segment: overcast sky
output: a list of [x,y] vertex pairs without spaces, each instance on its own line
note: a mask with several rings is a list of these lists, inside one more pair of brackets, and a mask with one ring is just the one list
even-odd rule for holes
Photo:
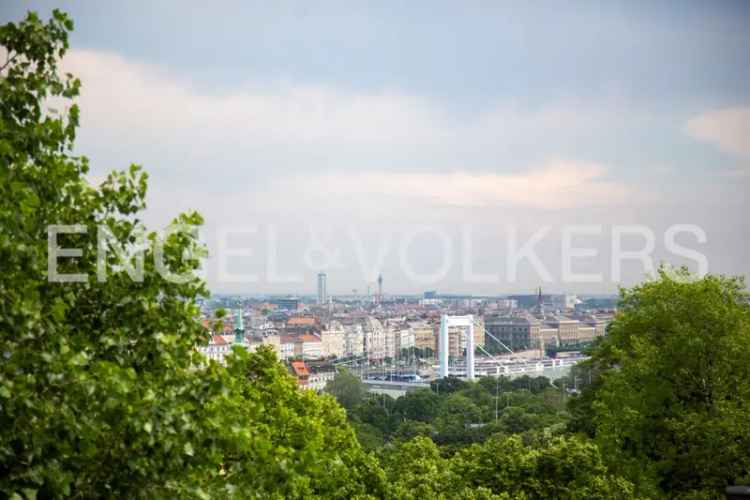
[[[750,228],[750,2],[464,2],[418,2],[398,3],[318,2],[96,2],[53,2],[73,16],[76,27],[64,66],[82,79],[82,121],[77,152],[91,157],[93,182],[111,169],[141,163],[151,175],[147,222],[158,229],[181,210],[196,209],[207,219],[203,234],[213,255],[205,267],[213,291],[312,293],[317,270],[327,270],[330,293],[364,292],[381,272],[386,293],[420,292],[426,289],[482,294],[529,292],[540,284],[549,291],[609,292],[644,279],[641,262],[625,262],[618,280],[611,268],[613,225],[646,225],[655,235],[654,260],[699,267],[697,260],[673,255],[664,245],[665,230],[676,224],[691,224],[705,231],[704,243],[693,233],[682,232],[676,239],[682,246],[704,253],[712,272],[747,275]],[[561,252],[564,229],[573,225],[599,225],[602,232],[573,236],[574,246],[596,249],[598,256],[575,258],[574,271],[602,274],[601,283],[572,283],[563,279]],[[546,274],[525,259],[513,277],[507,266],[515,233],[517,248],[537,232],[536,250]],[[52,2],[2,2],[0,21],[19,20],[28,8],[48,17]],[[221,278],[217,254],[248,247],[254,256],[226,259],[234,280]],[[640,237],[625,236],[622,245],[632,250],[644,244]],[[251,233],[221,236],[242,229]]]

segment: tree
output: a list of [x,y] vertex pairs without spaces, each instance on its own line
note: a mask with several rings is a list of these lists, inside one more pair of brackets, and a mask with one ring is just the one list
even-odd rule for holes
[[440,403],[440,397],[429,389],[419,389],[417,390],[408,392],[403,396],[397,399],[394,404],[394,410],[402,419],[426,422],[431,422],[438,414]]
[[504,429],[509,433],[521,433],[529,430],[538,425],[539,418],[535,415],[527,412],[524,408],[520,407],[509,406],[503,409],[500,419]]
[[[65,54],[73,22],[57,9],[46,24],[31,12],[24,21],[0,26],[0,43],[8,53],[0,68],[0,261],[4,262],[0,279],[0,481],[0,496],[15,498],[104,497],[151,498],[230,496],[239,491],[248,496],[304,497],[317,496],[344,498],[383,494],[382,471],[359,447],[343,413],[330,398],[301,392],[268,350],[253,354],[237,352],[225,368],[205,359],[194,348],[207,340],[208,332],[198,320],[197,297],[208,295],[204,283],[194,275],[204,251],[188,228],[202,223],[198,213],[180,214],[174,221],[184,227],[167,235],[147,232],[138,215],[145,205],[147,178],[137,165],[111,174],[96,188],[87,182],[88,160],[72,155],[79,110],[70,100],[77,96],[80,84],[72,75],[59,76],[58,60]],[[84,279],[72,282],[56,280],[47,254],[57,248],[80,248],[81,256],[54,261],[62,274],[86,274]],[[73,234],[61,234],[48,245],[48,225],[79,225]],[[131,273],[140,261],[143,255],[143,274]],[[99,226],[106,229],[104,238],[97,238]],[[97,263],[97,251],[107,256]]]
[[434,380],[430,384],[431,389],[438,394],[447,394],[458,391],[467,387],[467,382],[466,382],[459,378],[454,376],[450,376]]
[[557,437],[534,446],[525,446],[519,436],[508,437],[496,436],[481,444],[475,444],[459,451],[451,461],[451,467],[454,477],[460,477],[469,488],[483,487],[495,493],[505,492],[513,498],[544,499],[550,498],[567,499],[592,498],[599,499],[634,499],[633,485],[625,479],[609,473],[595,444],[591,441],[576,437]]
[[332,395],[346,410],[351,412],[355,407],[361,403],[367,391],[360,379],[347,370],[343,369],[336,374],[333,380],[329,381],[326,385],[325,392]]
[[750,472],[750,371],[750,310],[742,301],[742,280],[709,275],[697,280],[684,270],[674,274],[662,269],[656,279],[622,292],[620,310],[605,339],[593,352],[592,365],[599,374],[575,409],[580,418],[592,418],[594,433],[611,465],[629,477],[637,479],[643,491],[651,493],[650,483],[671,494],[717,495],[727,485]]
[[433,426],[426,422],[410,420],[406,420],[401,422],[393,435],[394,440],[408,441],[418,436],[430,437],[435,433]]
[[394,413],[394,407],[395,401],[390,395],[369,393],[363,400],[361,404],[357,406],[352,415],[356,421],[372,425],[376,428],[385,436],[389,435],[395,430],[397,423]]
[[479,499],[509,499],[509,495],[501,494],[496,494],[484,487],[467,487],[462,478],[453,472],[451,466],[451,461],[442,457],[439,448],[428,437],[418,437],[400,445],[395,451],[386,457],[385,462],[389,482],[392,486],[392,492],[395,498],[410,500],[414,500],[426,498],[445,499],[452,498]]
[[442,401],[439,415],[435,422],[435,426],[438,431],[437,439],[442,443],[469,443],[474,441],[483,435],[476,431],[483,425],[481,409],[472,401],[467,397],[459,393],[453,393]]

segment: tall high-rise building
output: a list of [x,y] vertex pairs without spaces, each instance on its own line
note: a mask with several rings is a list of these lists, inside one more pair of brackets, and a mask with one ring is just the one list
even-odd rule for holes
[[327,277],[326,273],[321,272],[318,275],[317,291],[318,295],[318,304],[325,304],[327,300],[327,294],[326,283]]

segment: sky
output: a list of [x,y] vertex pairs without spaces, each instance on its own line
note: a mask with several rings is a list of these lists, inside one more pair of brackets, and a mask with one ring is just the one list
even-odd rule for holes
[[[717,273],[748,276],[750,231],[750,2],[409,2],[407,6],[394,2],[27,2],[2,2],[0,21],[18,20],[30,9],[47,18],[55,6],[71,14],[76,26],[62,66],[82,79],[81,122],[76,152],[90,157],[94,184],[111,171],[137,162],[151,174],[146,221],[152,229],[162,228],[181,211],[197,209],[207,222],[200,232],[210,251],[204,274],[214,292],[310,294],[315,292],[317,272],[327,272],[329,293],[365,293],[382,273],[385,293],[418,293],[431,289],[454,293],[494,294],[531,292],[538,286],[553,292],[609,293],[641,281],[652,271],[643,259],[620,257],[652,243],[651,260]],[[531,243],[533,253],[523,253],[524,243]]]

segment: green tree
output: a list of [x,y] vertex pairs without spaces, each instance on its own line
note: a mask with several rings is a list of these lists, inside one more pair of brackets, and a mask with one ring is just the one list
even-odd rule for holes
[[[0,42],[8,57],[0,66],[0,262],[0,435],[0,496],[15,498],[103,497],[126,498],[223,497],[234,495],[300,498],[314,496],[345,498],[383,494],[382,471],[359,447],[341,409],[331,399],[300,391],[268,351],[251,354],[238,352],[226,368],[206,360],[194,348],[207,340],[207,332],[198,320],[197,297],[207,295],[206,287],[194,274],[205,252],[190,231],[182,230],[164,236],[147,232],[138,215],[145,205],[147,178],[137,166],[111,174],[97,188],[87,183],[88,160],[72,155],[79,110],[71,100],[77,96],[81,84],[71,75],[59,75],[58,61],[66,53],[72,22],[63,12],[55,11],[47,23],[31,12],[23,22],[0,26]],[[58,259],[59,273],[88,275],[82,281],[56,282],[48,266],[48,251],[57,247],[81,249],[80,257]],[[76,234],[63,234],[48,248],[49,224],[81,225]],[[199,214],[179,215],[174,221],[188,227],[202,223]],[[143,254],[143,279],[133,279],[127,267],[136,265]],[[106,227],[112,238],[97,239],[97,226]],[[97,262],[97,250],[108,251],[101,267]],[[97,271],[107,269],[106,279],[98,279]],[[123,248],[123,259],[113,250]],[[168,273],[184,279],[166,279]]]
[[503,409],[500,420],[504,429],[509,433],[521,433],[530,430],[539,424],[539,418],[535,415],[527,412],[524,408],[520,407],[509,406]]
[[596,438],[612,465],[629,477],[638,478],[645,492],[650,481],[672,495],[680,494],[717,495],[729,484],[750,472],[750,365],[750,311],[742,300],[743,283],[739,280],[710,275],[697,280],[683,270],[675,275],[662,269],[656,279],[622,292],[621,309],[606,338],[594,351],[592,363],[600,375],[584,393],[583,403],[574,408],[580,418],[591,418]]
[[443,444],[469,443],[474,441],[483,434],[476,431],[483,425],[482,418],[482,411],[476,404],[467,397],[459,393],[454,393],[444,399],[441,405],[439,415],[435,421],[435,427],[438,432],[437,440]]
[[378,394],[370,393],[354,411],[353,415],[356,421],[369,424],[380,430],[384,436],[388,436],[395,430],[398,421],[394,413],[395,400],[390,396],[383,394]]
[[347,370],[343,369],[336,374],[333,380],[329,381],[326,385],[325,392],[332,395],[346,410],[351,412],[355,407],[361,403],[368,390],[360,379]]
[[392,486],[392,493],[396,499],[414,500],[427,498],[442,499],[460,498],[465,499],[509,499],[509,495],[501,494],[495,494],[486,487],[478,486],[468,487],[460,476],[456,475],[452,470],[450,460],[442,457],[439,448],[428,437],[418,437],[400,445],[395,451],[386,457],[385,462],[389,482]]
[[468,383],[460,378],[453,376],[450,376],[434,380],[430,384],[431,389],[438,394],[447,394],[458,391],[467,387]]
[[534,446],[525,446],[519,436],[507,437],[492,437],[483,444],[475,444],[461,450],[451,461],[451,467],[454,477],[460,477],[470,488],[483,487],[495,493],[505,492],[512,498],[545,499],[549,498],[568,499],[634,499],[633,485],[625,479],[609,473],[595,444],[591,441],[576,437],[558,437]]
[[433,426],[426,422],[410,420],[406,420],[400,423],[393,435],[394,440],[408,441],[418,436],[431,437],[435,432]]
[[417,390],[408,392],[403,396],[397,399],[394,404],[394,410],[401,419],[425,422],[431,422],[438,414],[440,403],[440,397],[429,389],[419,389]]

